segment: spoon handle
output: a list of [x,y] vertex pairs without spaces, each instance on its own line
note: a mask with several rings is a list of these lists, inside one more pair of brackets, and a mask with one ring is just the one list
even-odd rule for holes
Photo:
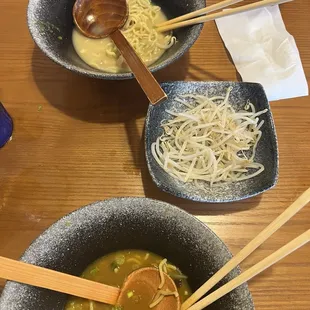
[[0,256],[0,278],[2,278],[30,285],[48,289],[92,300],[114,305],[116,304],[120,292],[120,288],[113,287],[67,274],[44,268]]
[[109,35],[110,36],[126,61],[128,65],[131,69],[141,87],[152,104],[154,105],[166,99],[167,97],[165,93],[160,86],[152,74],[145,65],[136,53],[132,47],[122,33],[118,30]]

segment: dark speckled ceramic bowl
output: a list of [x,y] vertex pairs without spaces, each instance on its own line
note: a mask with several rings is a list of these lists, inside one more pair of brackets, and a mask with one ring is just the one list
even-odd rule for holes
[[[71,38],[73,27],[72,8],[75,0],[30,0],[28,8],[28,26],[31,34],[35,42],[42,51],[50,58],[57,63],[72,71],[92,77],[111,80],[120,79],[128,79],[133,77],[132,73],[106,73],[93,68],[89,66],[80,59],[73,47]],[[177,43],[172,47],[155,63],[150,68],[152,72],[156,71],[163,68],[172,63],[184,54],[193,44],[197,40],[203,25],[196,25],[190,27],[178,29],[174,33],[177,38]],[[162,8],[168,18],[175,17],[205,7],[205,0],[154,0],[153,2]]]
[[[231,254],[223,242],[205,225],[189,214],[174,206],[166,203],[145,198],[118,198],[95,203],[80,209],[62,218],[48,229],[33,242],[21,258],[23,261],[75,275],[79,275],[91,262],[104,255],[117,250],[132,248],[149,250],[167,258],[180,267],[189,277],[189,281],[192,289],[196,289],[231,258]],[[58,310],[63,309],[67,299],[66,295],[8,281],[0,298],[0,310]],[[209,310],[253,310],[254,306],[247,285],[243,285],[208,307]],[[239,270],[233,270],[220,284],[224,283],[239,274]]]
[[[261,84],[238,82],[172,82],[161,84],[169,99],[160,105],[153,106],[149,106],[148,113],[146,120],[145,139],[146,158],[149,171],[153,180],[158,187],[164,191],[182,198],[203,202],[218,203],[236,201],[255,196],[271,188],[276,184],[278,177],[278,150],[277,139],[273,119],[268,100]],[[216,95],[225,95],[228,87],[233,87],[230,97],[231,104],[238,110],[244,108],[244,104],[249,100],[253,103],[257,111],[268,108],[268,112],[260,116],[260,119],[265,121],[262,130],[262,137],[259,142],[255,158],[255,161],[264,164],[265,170],[261,174],[251,179],[233,183],[227,183],[212,187],[206,185],[204,189],[198,189],[191,183],[185,183],[174,178],[167,173],[160,167],[151,154],[151,145],[162,133],[161,121],[172,117],[165,111],[167,109],[180,112],[186,108],[184,106],[173,99],[183,94],[208,94],[210,97]]]

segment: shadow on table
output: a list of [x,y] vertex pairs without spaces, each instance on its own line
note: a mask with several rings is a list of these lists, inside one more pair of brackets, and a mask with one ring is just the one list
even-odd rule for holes
[[[225,81],[227,80],[199,66],[194,64],[190,64],[189,67],[191,70],[188,71],[188,76],[192,79],[190,80],[199,81]],[[236,78],[235,80],[242,82],[242,78],[238,71],[236,69],[235,74],[236,72]],[[228,57],[230,62],[234,65],[233,61],[227,49],[225,49],[227,56]]]
[[[116,81],[103,80],[91,78],[77,74],[65,69],[49,60],[37,47],[33,50],[32,61],[32,73],[35,81],[39,89],[42,94],[50,104],[71,117],[89,122],[104,122],[108,123],[119,122],[124,122],[146,116],[148,105],[148,101],[146,97],[135,79]],[[183,80],[187,73],[188,67],[189,55],[187,54],[180,59],[166,68],[155,73],[155,76],[159,82],[166,80]]]
[[[135,150],[140,143],[140,136],[138,128],[136,124],[137,119],[145,117],[148,109],[148,100],[135,79],[116,81],[103,80],[91,78],[77,74],[65,69],[51,61],[36,46],[33,51],[32,60],[32,74],[38,88],[44,97],[50,104],[69,116],[86,122],[107,123],[123,122],[125,125],[127,136],[136,168],[140,168],[141,162],[139,157]],[[159,82],[175,80],[182,80],[186,78],[188,67],[189,57],[188,53],[177,61],[164,69],[154,74],[156,78]]]
[[[228,80],[212,72],[205,69],[206,68],[192,63],[189,64],[188,76],[189,76],[191,80],[198,81],[225,81]],[[234,62],[228,50],[225,46],[224,42],[222,41],[227,58],[231,64],[235,69],[235,78],[234,80],[241,82],[242,82],[242,78],[238,71],[236,70]]]
[[[226,47],[225,48],[225,52],[227,56],[227,57],[232,65],[235,67],[235,66],[233,59],[232,59],[231,55]],[[236,78],[237,81],[242,82],[242,78],[240,74],[239,73],[236,68],[235,68]],[[222,40],[224,47],[225,45],[223,41]]]
[[211,72],[197,65],[191,63],[188,67],[192,70],[189,70],[188,74],[191,79],[195,81],[211,81],[209,80],[216,81],[223,81],[223,78],[222,78]]

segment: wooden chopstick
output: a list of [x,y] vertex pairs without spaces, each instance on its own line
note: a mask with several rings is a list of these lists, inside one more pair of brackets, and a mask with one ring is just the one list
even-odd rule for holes
[[197,290],[182,304],[181,310],[186,310],[196,302],[204,295],[222,279],[245,259],[274,233],[288,221],[306,205],[310,202],[310,188],[309,188],[280,215],[260,233],[251,241],[238,253],[227,263]]
[[290,254],[310,241],[310,229],[293,240],[272,254],[267,257],[244,272],[232,280],[215,291],[192,306],[187,310],[201,310],[203,309],[236,288],[251,279],[283,258]]
[[231,9],[226,10],[216,13],[187,20],[180,22],[175,23],[165,26],[160,27],[156,27],[157,31],[159,32],[163,32],[172,30],[183,27],[202,23],[224,17],[229,16],[248,11],[269,6],[281,4],[292,1],[294,0],[265,0],[261,1]]
[[157,27],[161,27],[165,26],[179,22],[186,20],[203,15],[230,6],[239,2],[243,1],[245,0],[225,0],[207,7],[194,11],[172,19],[162,23],[158,24]]
[[0,256],[0,278],[19,282],[64,293],[113,305],[115,305],[120,293],[120,288],[110,286],[78,277],[33,265],[27,263],[6,258]]

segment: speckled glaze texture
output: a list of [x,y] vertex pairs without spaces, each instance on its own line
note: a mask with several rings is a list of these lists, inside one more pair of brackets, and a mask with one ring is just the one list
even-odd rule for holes
[[[109,200],[95,203],[80,209],[62,218],[48,229],[33,242],[21,258],[23,261],[75,275],[79,275],[91,262],[104,255],[117,250],[132,248],[149,250],[167,258],[180,267],[189,277],[191,288],[196,289],[211,276],[231,258],[230,252],[221,240],[204,224],[189,214],[176,207],[166,203],[145,198],[116,198]],[[58,310],[63,309],[67,296],[63,294],[8,281],[0,298],[0,310]],[[254,306],[247,285],[243,285],[207,308],[211,310],[253,310]],[[239,269],[230,273],[220,284],[221,285],[239,274]]]
[[[128,79],[133,78],[133,73],[106,73],[95,69],[89,66],[81,60],[75,51],[72,44],[72,37],[73,23],[72,10],[75,0],[30,0],[28,7],[28,26],[31,34],[35,42],[42,51],[50,58],[57,63],[72,71],[92,77],[96,78],[114,80]],[[174,33],[177,38],[177,43],[172,47],[155,63],[149,69],[153,72],[159,70],[174,62],[186,52],[193,44],[197,40],[202,28],[202,24],[189,27],[177,29]],[[162,8],[168,18],[176,17],[204,7],[205,5],[205,0],[154,0],[153,2]]]
[[[270,106],[264,91],[261,85],[254,83],[232,82],[169,82],[161,85],[168,96],[168,100],[156,106],[149,106],[146,122],[145,137],[145,146],[147,163],[149,171],[153,180],[158,187],[164,191],[176,196],[187,199],[203,202],[218,203],[236,201],[248,198],[259,194],[271,188],[276,184],[278,177],[278,149],[276,133]],[[173,100],[183,94],[201,94],[210,96],[219,95],[225,95],[228,87],[233,87],[230,97],[230,101],[236,110],[241,110],[248,99],[252,102],[257,110],[269,109],[268,113],[264,114],[259,118],[265,121],[262,130],[262,137],[258,145],[255,160],[265,166],[265,171],[254,178],[234,183],[227,183],[211,187],[206,183],[205,189],[198,189],[191,183],[185,183],[172,177],[159,166],[151,154],[151,144],[163,133],[161,125],[162,120],[171,118],[166,109],[177,111],[185,110],[185,106]]]

